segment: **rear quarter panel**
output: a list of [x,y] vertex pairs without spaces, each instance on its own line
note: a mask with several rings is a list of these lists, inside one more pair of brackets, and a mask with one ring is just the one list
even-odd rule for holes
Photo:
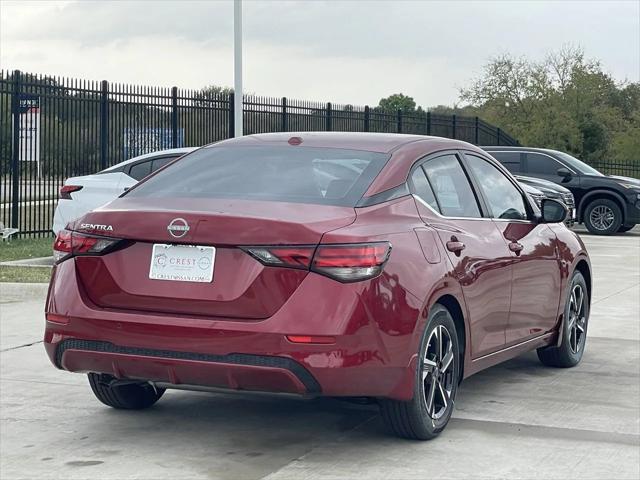
[[[421,245],[416,231],[430,232],[418,214],[413,197],[408,196],[391,202],[369,207],[356,209],[357,219],[353,224],[325,234],[321,243],[339,243],[389,241],[392,245],[392,252],[381,276],[369,282],[369,286],[360,294],[364,304],[371,308],[369,316],[380,336],[379,341],[391,364],[407,366],[404,378],[399,379],[393,398],[411,398],[415,379],[413,374],[417,365],[417,352],[430,310],[437,301],[446,295],[452,296],[460,303],[462,310],[466,312],[461,289],[452,273],[450,264],[437,235],[423,236],[425,244]],[[468,328],[465,324],[465,337],[469,339]],[[432,243],[427,244],[429,238],[433,238]],[[468,344],[464,351],[470,352]]]

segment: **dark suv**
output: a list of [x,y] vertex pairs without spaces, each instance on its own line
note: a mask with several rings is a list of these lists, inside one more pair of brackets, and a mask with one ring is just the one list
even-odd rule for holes
[[[547,198],[560,201],[565,204],[568,210],[567,220],[565,222],[567,226],[571,227],[574,225],[576,216],[574,197],[570,190],[560,185],[543,179],[518,175],[515,175],[515,177],[525,190],[533,199],[540,209],[542,199]],[[537,193],[531,192],[528,188],[537,191]]]
[[499,147],[482,147],[513,173],[550,180],[569,189],[574,194],[577,211],[576,222],[584,223],[589,231],[594,234],[607,235],[630,230],[640,222],[640,180],[634,178],[604,175],[594,168],[566,153],[554,150],[524,147]]

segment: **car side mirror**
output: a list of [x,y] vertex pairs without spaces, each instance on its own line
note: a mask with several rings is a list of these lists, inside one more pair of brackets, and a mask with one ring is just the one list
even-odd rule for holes
[[568,209],[565,204],[556,200],[552,199],[543,199],[541,202],[541,223],[559,223],[563,222],[567,219],[568,215]]
[[558,176],[562,177],[563,181],[570,181],[572,177],[572,173],[566,168],[561,168],[556,171]]

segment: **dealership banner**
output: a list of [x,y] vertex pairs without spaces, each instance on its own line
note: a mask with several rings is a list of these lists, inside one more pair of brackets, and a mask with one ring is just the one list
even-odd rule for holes
[[[126,159],[157,151],[172,148],[173,142],[173,130],[170,128],[127,128],[123,129],[123,146],[124,158]],[[184,129],[180,127],[177,131],[177,148],[184,146]]]
[[19,156],[19,161],[32,162],[39,162],[40,142],[40,97],[32,95],[23,94],[18,97],[18,133],[19,141],[18,148]]

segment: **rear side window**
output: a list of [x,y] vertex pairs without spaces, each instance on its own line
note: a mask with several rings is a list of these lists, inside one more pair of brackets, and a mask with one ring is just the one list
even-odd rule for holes
[[136,164],[130,167],[129,174],[134,179],[139,181],[151,173],[152,160],[147,160]]
[[200,149],[182,158],[130,191],[127,196],[147,197],[233,198],[348,206],[355,206],[371,183],[387,162],[389,155],[372,152],[325,148],[268,146],[230,147],[219,146]]
[[154,159],[152,163],[151,172],[152,173],[168,163],[179,157],[175,156],[170,156],[168,157],[162,157]]
[[558,169],[563,168],[563,165],[549,156],[537,153],[527,153],[527,173],[536,175],[557,176]]
[[459,217],[480,218],[481,215],[475,195],[458,159],[455,155],[446,155],[426,161],[423,166],[436,197],[442,214],[446,216]]
[[435,210],[435,211],[440,212],[435,196],[422,167],[417,167],[414,171],[411,177],[412,186],[414,193]]
[[502,164],[512,173],[522,173],[521,162],[521,153],[516,151],[517,152],[487,152]]

